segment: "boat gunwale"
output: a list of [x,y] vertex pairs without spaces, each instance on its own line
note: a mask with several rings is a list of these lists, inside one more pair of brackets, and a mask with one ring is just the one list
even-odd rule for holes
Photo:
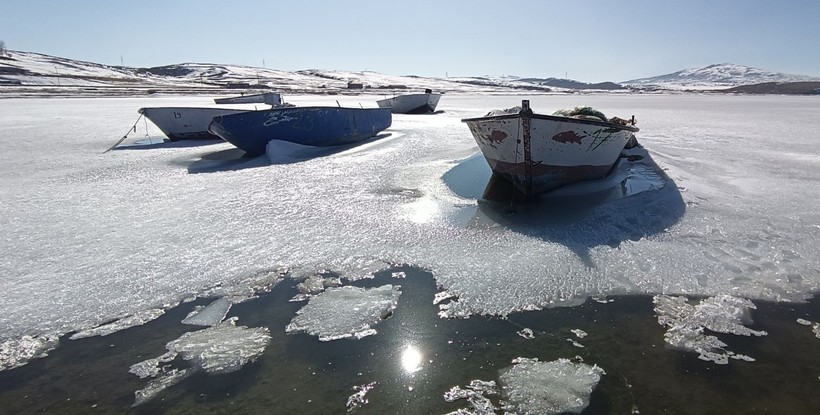
[[[560,116],[537,114],[533,113],[528,115],[530,119],[540,119],[544,120],[565,122],[601,126],[634,132],[638,132],[640,129],[633,125],[626,125],[608,122]],[[520,113],[516,113],[514,114],[507,114],[487,116],[468,118],[461,119],[461,122],[467,122],[488,121],[508,119],[519,118],[525,115]]]
[[404,97],[405,97],[427,96],[429,100],[430,95],[431,96],[438,95],[439,97],[443,94],[434,92],[433,93],[429,93],[407,94],[395,94],[392,96],[388,98],[384,98],[376,101],[377,103],[380,102],[385,102],[393,100],[397,98]]

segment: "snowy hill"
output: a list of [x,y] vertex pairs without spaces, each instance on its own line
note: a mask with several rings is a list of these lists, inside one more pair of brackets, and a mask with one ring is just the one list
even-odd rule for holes
[[107,94],[174,93],[235,93],[236,89],[271,89],[287,93],[389,93],[400,90],[413,92],[429,88],[444,92],[508,93],[523,90],[538,92],[547,92],[551,89],[529,82],[521,81],[514,77],[422,77],[410,75],[396,76],[367,71],[358,72],[318,69],[291,71],[236,65],[197,63],[186,63],[149,68],[137,68],[105,65],[56,57],[32,52],[9,51],[8,55],[0,58],[0,93],[13,91],[18,94],[35,93],[100,95]]
[[521,93],[560,93],[604,91],[626,93],[634,91],[705,90],[723,90],[744,85],[820,81],[816,78],[772,72],[741,65],[721,64],[689,69],[655,77],[630,80],[620,83],[604,82],[592,84],[568,79],[504,76],[423,77],[412,75],[390,75],[367,71],[356,72],[327,69],[313,69],[290,71],[229,64],[187,63],[148,68],[140,68],[106,65],[69,59],[31,52],[9,51],[6,56],[0,56],[0,95],[11,96],[54,95],[74,96],[164,94],[236,94],[237,90],[273,90],[287,94],[325,94],[366,93],[377,94],[410,93],[429,88],[440,92],[516,94]]
[[739,86],[774,82],[778,83],[793,82],[820,81],[820,79],[802,75],[787,74],[768,71],[747,66],[725,63],[687,69],[672,73],[653,77],[629,80],[620,83],[628,86],[645,88],[650,87],[664,89],[718,89],[735,87]]

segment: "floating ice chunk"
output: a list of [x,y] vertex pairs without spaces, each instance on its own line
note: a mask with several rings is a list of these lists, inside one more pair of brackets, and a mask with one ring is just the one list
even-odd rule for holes
[[391,275],[392,278],[401,279],[402,279],[406,278],[406,274],[404,271],[400,271],[398,272],[392,272]]
[[119,331],[133,327],[143,325],[159,317],[166,312],[162,309],[147,309],[113,322],[90,329],[78,332],[69,337],[73,340],[95,336],[106,336]]
[[575,363],[566,358],[548,362],[540,362],[535,358],[516,358],[510,368],[502,369],[499,376],[504,399],[503,408],[506,413],[527,414],[542,414],[579,413],[589,405],[589,397],[605,372],[596,365],[590,366],[583,363]]
[[579,338],[583,338],[587,336],[588,334],[582,330],[578,329],[574,329],[570,331],[577,336]]
[[675,348],[698,353],[701,360],[712,361],[718,364],[727,364],[729,358],[752,361],[750,357],[736,354],[726,349],[727,345],[714,336],[704,334],[704,328],[716,332],[748,336],[752,335],[759,336],[767,335],[766,331],[755,331],[744,326],[743,322],[751,322],[749,310],[756,308],[751,301],[726,295],[721,295],[703,300],[696,306],[688,305],[686,297],[673,297],[664,295],[654,296],[655,310],[660,324],[669,328],[664,336],[666,343]]
[[178,383],[195,372],[192,368],[182,369],[183,370],[172,369],[162,373],[162,375],[150,381],[145,388],[135,391],[135,400],[132,406],[133,407],[140,405],[152,399],[165,389]]
[[820,323],[816,323],[805,319],[800,318],[796,320],[799,324],[812,327],[812,331],[818,339],[819,337],[820,339]]
[[575,347],[581,348],[585,348],[585,346],[570,338],[567,338],[569,339],[565,339],[569,342]]
[[338,287],[342,285],[340,277],[323,277],[320,275],[311,275],[296,286],[300,293],[293,297],[290,301],[294,302],[297,301],[304,301],[308,299],[312,296],[316,295],[322,292],[327,288],[332,287]]
[[231,307],[232,303],[228,298],[223,297],[214,301],[206,307],[189,314],[186,318],[182,320],[183,324],[203,326],[214,326],[220,323],[226,316]]
[[530,328],[525,328],[517,332],[518,335],[526,339],[532,339],[535,337],[533,332]]
[[331,288],[320,294],[310,299],[309,303],[299,310],[286,329],[286,333],[304,332],[318,336],[320,341],[327,341],[349,337],[360,338],[377,333],[371,326],[388,317],[397,304],[398,299],[401,294],[400,286],[387,285],[369,289],[349,286],[337,288]]
[[195,366],[209,373],[228,373],[239,369],[246,364],[255,360],[265,349],[271,339],[268,328],[250,328],[235,325],[236,318],[231,318],[213,327],[197,331],[185,333],[178,339],[171,342],[167,345],[168,350],[178,352],[184,359],[192,362]]
[[493,396],[498,394],[496,383],[492,381],[473,380],[465,389],[456,385],[444,394],[444,400],[447,402],[454,402],[458,400],[465,399],[468,401],[472,409],[468,409],[462,408],[448,415],[495,415],[497,409],[489,398],[489,396]]
[[376,382],[372,382],[370,383],[358,386],[354,386],[352,389],[356,392],[348,398],[346,406],[347,408],[347,412],[352,412],[369,402],[367,398],[366,399],[366,394],[376,386]]
[[157,358],[149,359],[131,366],[128,372],[140,377],[142,379],[148,377],[155,377],[160,373],[163,367],[161,363],[167,363],[173,360],[178,354],[174,351],[170,351]]
[[59,343],[59,337],[56,335],[46,334],[48,335],[34,336],[25,335],[18,339],[10,339],[0,343],[0,371],[14,368],[25,365],[32,359],[46,356],[49,351],[57,347]]
[[[246,364],[255,360],[265,349],[271,340],[268,328],[250,328],[235,325],[236,318],[230,318],[213,327],[186,333],[179,338],[166,344],[168,352],[159,357],[145,360],[131,366],[129,372],[142,378],[154,377],[147,387],[135,392],[135,406],[149,400],[166,388],[177,383],[184,378],[198,371],[204,371],[208,373],[229,373],[237,370]],[[167,365],[179,355],[193,366],[179,372]]]

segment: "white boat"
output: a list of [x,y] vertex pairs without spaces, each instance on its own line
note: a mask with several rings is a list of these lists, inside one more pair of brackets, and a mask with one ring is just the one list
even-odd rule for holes
[[249,111],[245,109],[239,109],[200,107],[148,107],[139,109],[138,112],[154,123],[172,142],[185,139],[216,139],[221,140],[221,138],[209,132],[208,127],[214,117]]
[[500,111],[493,111],[482,117],[462,119],[468,126],[483,155],[494,173],[508,180],[521,192],[528,197],[571,183],[605,177],[620,156],[621,152],[639,129],[635,125],[634,115],[630,120],[586,115],[564,116],[534,114],[530,108],[528,100],[522,100],[522,106]]
[[400,95],[377,101],[377,105],[381,108],[391,108],[391,112],[395,114],[419,114],[435,112],[435,109],[438,104],[441,97],[441,93],[434,93],[428,89],[424,94],[412,94]]
[[273,92],[266,92],[257,94],[245,95],[221,98],[215,98],[214,101],[217,104],[234,104],[257,103],[262,103],[270,105],[274,107],[283,105],[283,102],[281,94]]

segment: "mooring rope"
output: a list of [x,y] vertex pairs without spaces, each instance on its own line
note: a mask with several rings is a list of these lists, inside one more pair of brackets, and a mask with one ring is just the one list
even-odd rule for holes
[[[124,141],[132,131],[136,133],[136,126],[140,120],[141,119],[143,118],[143,114],[141,112],[140,115],[136,122],[134,124],[125,134],[120,140],[108,149],[102,153],[105,153],[117,147],[120,143]],[[147,120],[146,122],[146,136],[147,134]]]

